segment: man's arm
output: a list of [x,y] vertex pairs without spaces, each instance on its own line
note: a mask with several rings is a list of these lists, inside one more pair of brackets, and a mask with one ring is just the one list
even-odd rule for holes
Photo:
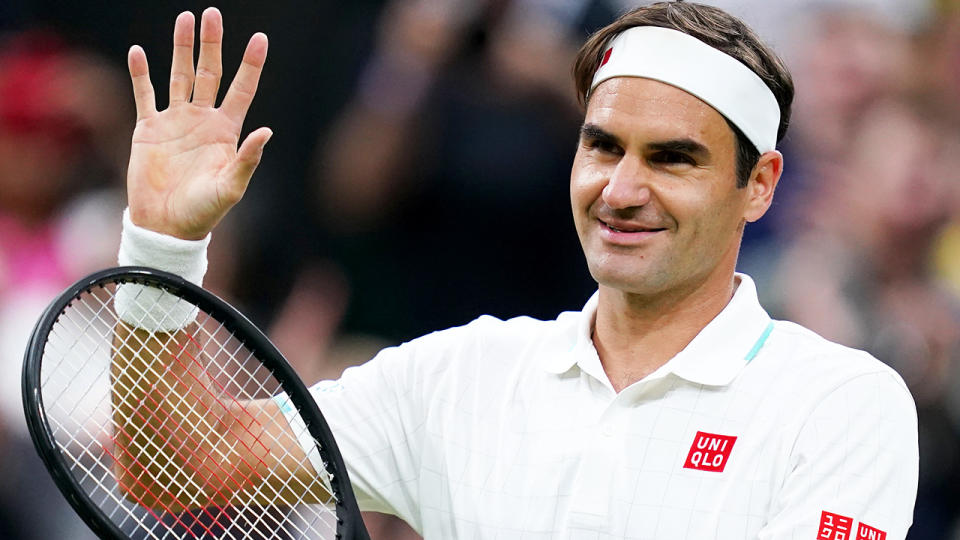
[[828,394],[805,419],[793,446],[787,475],[771,506],[771,515],[758,536],[760,540],[786,538],[869,538],[904,539],[911,523],[918,479],[918,449],[916,412],[913,400],[902,381],[891,371],[858,375]]
[[[210,381],[197,362],[182,362],[184,355],[203,354],[191,336],[195,324],[173,331],[153,331],[120,323],[115,330],[115,352],[111,368],[113,416],[117,426],[116,471],[121,486],[129,498],[143,505],[174,511],[213,504],[291,501],[324,498],[322,493],[304,493],[316,477],[278,405],[271,399],[223,404],[204,389]],[[242,196],[272,132],[266,127],[252,131],[238,147],[243,120],[254,96],[267,52],[267,37],[259,33],[251,37],[237,73],[219,108],[214,108],[221,77],[222,16],[212,7],[203,12],[200,33],[200,52],[195,71],[193,66],[194,18],[190,12],[181,13],[175,24],[169,107],[158,113],[144,50],[132,46],[127,59],[138,110],[127,180],[130,221],[141,228],[185,240],[203,239]],[[150,260],[132,260],[127,263],[158,266]],[[182,400],[167,399],[175,388]],[[182,269],[160,268],[182,274]]]

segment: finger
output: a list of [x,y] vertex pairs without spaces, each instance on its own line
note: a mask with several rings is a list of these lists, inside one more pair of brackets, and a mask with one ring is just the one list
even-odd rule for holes
[[223,25],[221,13],[215,8],[211,7],[206,9],[202,14],[200,32],[200,48],[194,86],[192,103],[201,106],[214,106],[222,73],[221,49],[223,34]]
[[239,148],[235,159],[230,165],[225,179],[228,184],[224,188],[223,194],[232,204],[240,199],[261,159],[264,147],[274,133],[269,128],[261,127],[248,135]]
[[170,107],[189,101],[194,84],[194,64],[193,66],[195,21],[192,12],[187,11],[182,13],[177,17],[174,32],[174,38],[173,55],[170,78]]
[[236,75],[229,88],[224,98],[221,109],[230,119],[239,125],[242,125],[244,118],[255,95],[267,54],[268,44],[267,36],[262,33],[256,33],[251,37]]
[[148,64],[144,50],[138,45],[133,45],[128,52],[128,68],[132,81],[137,113],[137,121],[153,117],[157,114],[154,91],[149,75]]

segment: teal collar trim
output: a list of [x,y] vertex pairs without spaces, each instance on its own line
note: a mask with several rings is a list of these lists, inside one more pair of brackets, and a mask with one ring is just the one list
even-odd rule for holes
[[754,359],[766,342],[774,328],[774,322],[771,320],[766,327],[764,331],[747,354],[745,357],[745,362],[749,364]]

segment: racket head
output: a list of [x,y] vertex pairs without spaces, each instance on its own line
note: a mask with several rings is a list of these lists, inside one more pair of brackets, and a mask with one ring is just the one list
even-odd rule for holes
[[[242,537],[368,539],[340,452],[330,429],[302,381],[271,342],[252,322],[223,300],[176,275],[144,267],[118,267],[98,272],[82,279],[60,294],[46,309],[33,330],[25,354],[22,375],[23,406],[33,444],[55,482],[76,512],[99,537],[116,539],[190,537],[240,538],[234,528],[245,531]],[[228,364],[239,356],[264,368],[253,392],[242,390],[251,383],[235,380],[232,375],[214,374],[215,390],[235,400],[263,398],[283,392],[304,423],[329,474],[323,482],[333,491],[332,511],[313,508],[324,505],[305,505],[312,510],[304,512],[285,504],[193,510],[175,515],[138,505],[124,497],[113,475],[114,455],[110,450],[116,426],[110,407],[110,359],[116,350],[112,332],[118,321],[112,302],[118,286],[129,284],[161,290],[197,307],[201,337],[232,348],[220,362]],[[246,516],[268,512],[269,519]],[[258,527],[275,530],[264,537]],[[275,421],[287,422],[281,415]]]

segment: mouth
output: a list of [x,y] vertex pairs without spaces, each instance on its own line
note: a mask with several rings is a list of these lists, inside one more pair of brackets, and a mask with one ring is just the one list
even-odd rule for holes
[[603,220],[599,220],[601,237],[608,244],[628,247],[644,245],[649,240],[653,237],[666,230],[666,228],[658,227],[651,227],[630,223],[620,223],[612,224]]
[[644,233],[653,233],[665,230],[665,228],[647,227],[629,224],[621,224],[613,225],[603,220],[598,220],[603,227],[615,233],[631,234]]
[[663,228],[618,228],[604,222],[602,222],[604,226],[614,232],[621,233],[643,233],[658,232],[666,229]]

